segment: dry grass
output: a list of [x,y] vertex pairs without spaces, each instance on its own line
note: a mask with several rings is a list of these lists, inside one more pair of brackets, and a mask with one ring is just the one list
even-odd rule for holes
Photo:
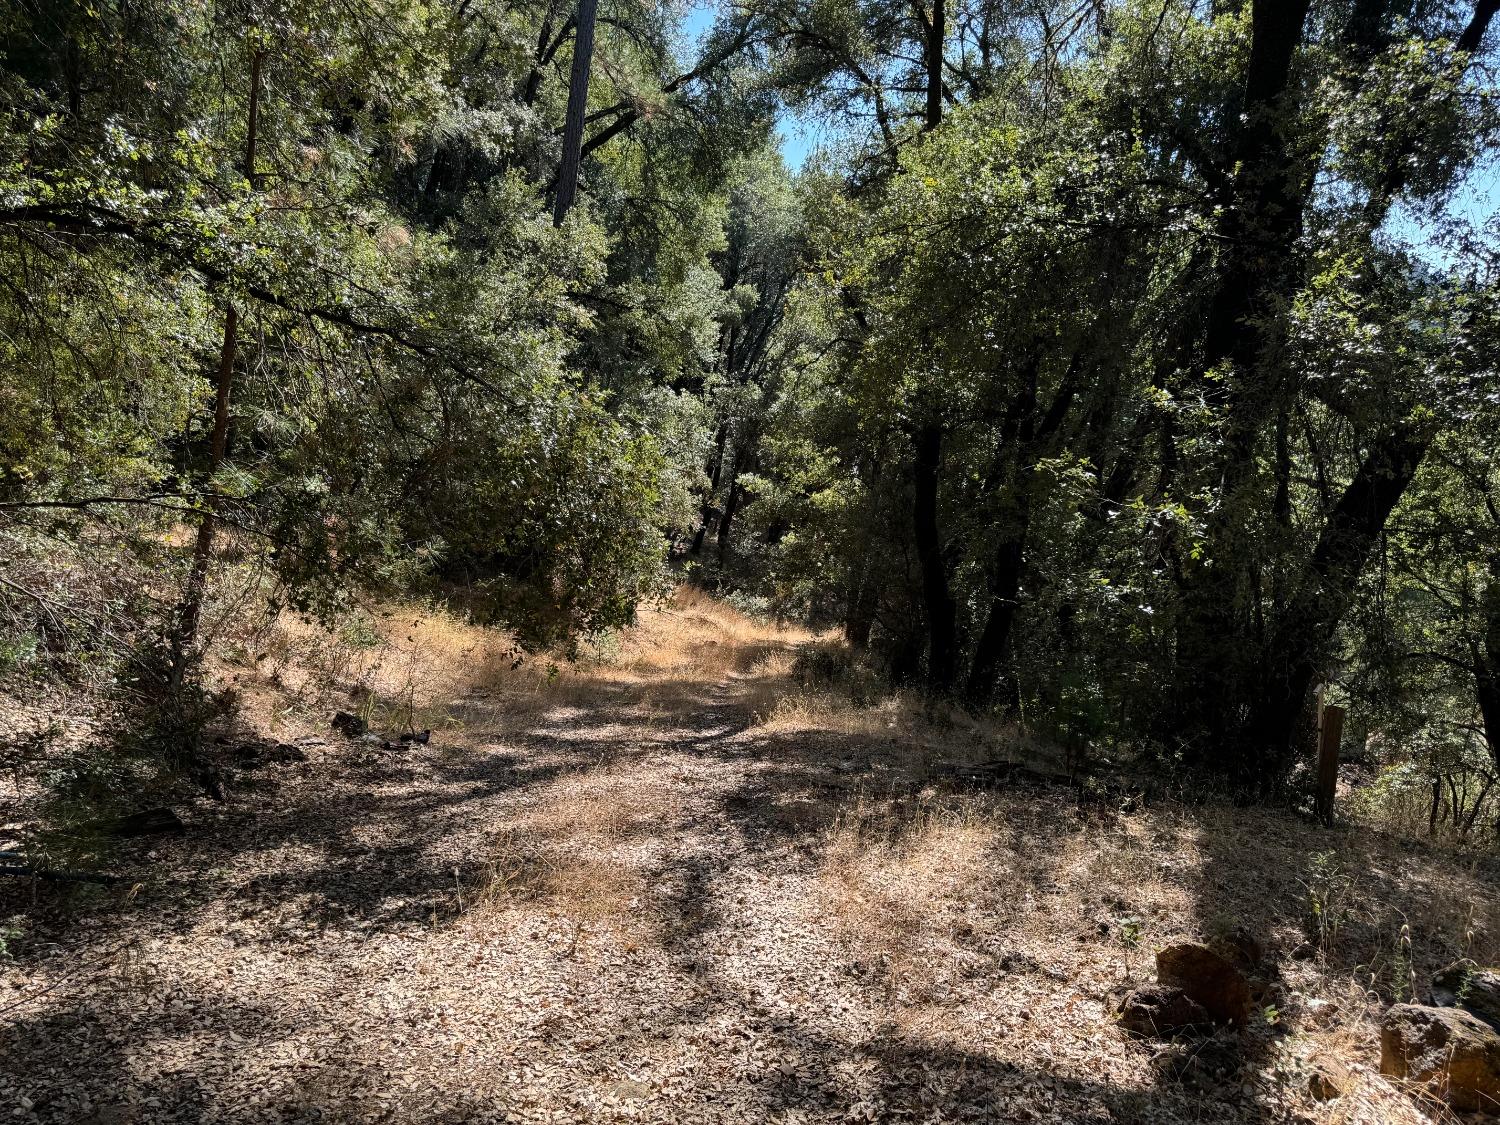
[[612,935],[637,941],[648,931],[651,921],[646,909],[646,882],[640,869],[611,857],[591,856],[541,844],[524,833],[504,833],[495,843],[493,858],[483,867],[482,878],[469,889],[467,901],[461,905],[473,916],[484,922],[499,916],[526,917],[538,910],[571,924],[575,949],[578,941]]
[[[799,667],[798,651],[783,649],[766,654],[751,666],[744,696],[764,731],[786,739],[805,734],[829,735],[877,752],[886,765],[914,777],[924,777],[930,770],[1007,762],[1046,773],[1065,772],[1065,765],[1055,749],[1035,740],[1016,726],[945,703],[924,700],[919,694],[874,687],[866,681],[853,686],[836,678],[830,682]],[[817,646],[829,646],[828,639],[819,639]]]
[[[227,665],[263,732],[324,731],[330,709],[363,708],[381,728],[435,727],[432,745],[386,754],[335,739],[223,810],[191,812],[208,830],[158,845],[164,880],[119,907],[134,913],[94,932],[140,934],[156,981],[150,1002],[71,973],[98,953],[87,934],[51,934],[60,955],[15,969],[14,990],[41,1012],[10,1064],[17,1090],[69,1090],[78,1051],[99,1099],[116,1083],[185,1107],[188,1094],[149,1076],[189,1072],[220,1105],[264,1095],[282,1119],[305,1119],[304,1052],[334,1051],[319,1097],[352,1119],[774,1122],[932,1120],[1414,1122],[1440,1118],[1440,1107],[1379,1077],[1375,1025],[1385,1003],[1456,956],[1500,960],[1500,876],[1492,862],[1351,827],[1327,832],[1274,809],[1084,802],[1071,787],[1036,781],[986,791],[950,768],[1001,759],[1056,774],[1057,760],[1018,731],[906,696],[871,692],[828,639],[764,624],[686,588],[618,635],[594,639],[577,660],[518,654],[510,638],[435,608],[366,607],[332,633],[286,616],[243,637]],[[1183,938],[1209,939],[1241,925],[1267,947],[1260,1018],[1245,1034],[1177,1044],[1126,1039],[1110,1012],[1120,989],[1152,975],[1154,949]],[[70,1004],[131,1048],[125,1076],[98,1037],[69,1042]],[[1342,1066],[1348,1090],[1334,1102],[1315,1102],[1306,1085],[1314,1064]],[[1314,899],[1337,916],[1337,926],[1310,925]],[[214,1035],[190,1036],[175,1022],[183,1011]],[[399,1084],[412,1101],[367,1108]],[[1311,934],[1319,939],[1312,958],[1292,956]]]
[[[1444,1110],[1421,1090],[1401,1090],[1379,1076],[1375,1027],[1386,1002],[1411,996],[1409,981],[1425,982],[1436,968],[1464,955],[1488,964],[1500,959],[1500,905],[1494,894],[1496,871],[1455,863],[1453,855],[1352,829],[1330,834],[1273,811],[1168,806],[1125,817],[1071,809],[1064,794],[941,794],[929,789],[915,801],[857,801],[838,817],[822,853],[818,907],[861,966],[918,1016],[923,1035],[961,1041],[970,1031],[973,997],[956,984],[969,972],[1003,982],[1007,1007],[1029,1015],[1011,1028],[1002,1051],[1012,1058],[1097,1053],[1098,1018],[1075,1032],[1069,1015],[1078,997],[1091,997],[1107,1022],[1107,1003],[1133,980],[1152,979],[1154,950],[1177,940],[1212,940],[1243,924],[1265,943],[1269,952],[1259,1000],[1264,1010],[1250,1037],[1249,1051],[1263,1058],[1244,1079],[1314,1122],[1394,1122],[1442,1119]],[[1333,878],[1345,890],[1333,900],[1342,917],[1338,932],[1305,961],[1290,956],[1310,933],[1310,898]],[[1346,1095],[1327,1103],[1312,1100],[1305,1085],[1315,1065],[1333,1068],[1347,1077]]]
[[626,841],[631,837],[666,828],[675,821],[679,810],[674,793],[637,770],[614,768],[564,778],[546,788],[536,808],[520,821],[520,825],[550,838],[569,838],[600,849]]
[[657,923],[649,888],[651,851],[638,845],[664,832],[682,816],[676,794],[637,772],[613,768],[561,778],[544,789],[544,798],[497,835],[492,854],[473,893],[471,905],[492,912],[523,912],[538,907],[573,924],[575,936],[613,934],[627,937],[633,945],[649,939]]
[[[544,917],[568,929],[567,956],[661,947],[681,921],[659,883],[691,814],[688,790],[665,781],[661,762],[620,753],[621,745],[667,745],[710,692],[732,684],[736,706],[754,717],[747,735],[784,767],[756,798],[755,821],[775,838],[816,841],[812,892],[801,905],[813,925],[846,954],[855,976],[878,990],[891,1023],[915,1043],[976,1045],[1020,1066],[1043,1054],[1062,1066],[1101,1066],[1122,1082],[1145,1062],[1180,1082],[1193,1079],[1195,1061],[1172,1050],[1147,1058],[1112,1032],[1109,1004],[1123,987],[1153,975],[1153,950],[1175,939],[1205,939],[1244,925],[1266,942],[1272,967],[1260,999],[1268,1014],[1252,1034],[1257,1061],[1241,1077],[1264,1097],[1317,1122],[1430,1120],[1441,1113],[1418,1091],[1399,1091],[1375,1073],[1374,1026],[1384,1002],[1410,994],[1410,982],[1457,956],[1500,959],[1500,925],[1490,872],[1359,829],[1329,834],[1273,812],[1168,805],[1131,815],[1077,807],[1065,788],[995,794],[954,787],[951,769],[1003,759],[1052,775],[1064,768],[1056,755],[1018,730],[907,694],[867,690],[834,641],[758,622],[686,586],[663,605],[644,609],[635,628],[588,643],[578,659],[520,654],[511,638],[436,609],[367,608],[333,634],[284,616],[276,622],[261,658],[281,717],[346,700],[365,707],[378,724],[438,728],[455,759],[530,730],[562,731],[590,764],[541,785],[498,833],[462,896],[470,923],[505,927]],[[786,763],[816,744],[808,764],[847,754],[858,781],[786,773]],[[1330,1103],[1311,1100],[1305,1084],[1314,1062],[1343,1069],[1349,1092]],[[1308,923],[1314,897],[1337,921],[1324,933]],[[1311,961],[1289,956],[1311,933],[1319,947]],[[975,1021],[995,1021],[1005,1032],[997,1043]]]
[[616,698],[637,716],[667,713],[704,688],[741,673],[812,637],[808,632],[761,623],[691,587],[682,586],[664,604],[642,608],[634,627],[586,641],[577,657],[522,651],[514,637],[500,629],[474,624],[439,606],[361,605],[331,628],[289,612],[240,630],[218,672],[245,695],[252,725],[278,730],[315,708],[357,709],[378,728],[445,730],[459,734],[469,726],[493,732]]
[[902,815],[862,797],[839,815],[822,855],[819,907],[865,970],[879,973],[890,991],[904,991],[915,997],[932,997],[936,984],[951,972],[963,940],[973,935],[972,915],[997,894],[1004,894],[1011,881],[1001,852],[999,834],[988,820],[959,805],[926,799]]

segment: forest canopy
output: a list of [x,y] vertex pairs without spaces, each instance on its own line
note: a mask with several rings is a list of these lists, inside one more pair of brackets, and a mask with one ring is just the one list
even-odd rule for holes
[[[330,616],[355,589],[454,599],[537,649],[619,629],[682,572],[763,613],[841,630],[853,659],[883,680],[1015,719],[1087,757],[1142,756],[1268,793],[1303,765],[1316,693],[1348,703],[1352,743],[1424,782],[1440,766],[1500,776],[1500,226],[1469,204],[1497,161],[1496,0],[1099,0],[745,0],[696,17],[675,3],[350,0],[345,3],[13,0],[0,16],[0,603],[0,672],[15,682],[93,677],[154,700],[152,736],[135,751],[190,773],[212,697],[203,675],[217,620],[240,598]],[[793,170],[776,146],[786,120],[814,123],[825,144]]]

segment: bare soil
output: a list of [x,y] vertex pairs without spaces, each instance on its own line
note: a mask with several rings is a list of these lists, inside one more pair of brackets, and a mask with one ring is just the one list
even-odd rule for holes
[[[323,736],[306,761],[242,773],[227,802],[185,805],[188,835],[126,846],[115,865],[139,881],[125,894],[7,883],[0,908],[26,931],[0,969],[0,1119],[53,1122],[926,1122],[1421,1121],[1440,1114],[1434,1102],[1379,1077],[1374,1018],[1393,993],[1459,954],[1496,958],[1500,876],[1491,860],[1459,857],[1355,829],[1319,830],[1283,812],[1083,797],[1070,787],[1022,783],[986,790],[951,779],[950,765],[1028,749],[1020,737],[892,701],[861,709],[798,683],[791,656],[812,637],[758,626],[703,598],[686,598],[648,617],[620,650],[574,666],[512,668],[499,641],[437,615],[383,621],[378,656],[323,661],[321,688],[293,628],[280,657],[248,656],[236,677],[259,737]],[[1242,925],[1267,946],[1259,1016],[1247,1031],[1174,1042],[1132,1040],[1115,1025],[1112,1002],[1132,980],[1150,979],[1153,948]],[[372,693],[377,728],[433,724],[430,743],[393,751],[329,733],[330,690]],[[1345,1067],[1343,1095],[1319,1102],[1308,1091],[1314,1064]],[[1297,959],[1315,895],[1331,924],[1308,959]]]

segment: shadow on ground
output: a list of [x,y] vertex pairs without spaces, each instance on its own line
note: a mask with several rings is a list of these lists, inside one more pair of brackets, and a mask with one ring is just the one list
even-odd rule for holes
[[[500,907],[554,919],[569,908],[547,880],[558,872],[558,830],[520,830],[564,786],[594,782],[648,811],[611,822],[604,865],[633,863],[653,909],[643,954],[667,983],[647,1003],[575,1013],[589,1043],[556,1054],[547,1040],[530,1041],[537,1059],[565,1059],[572,1091],[551,1109],[570,1120],[663,1119],[709,1095],[688,1076],[670,1088],[625,1075],[656,1066],[661,1043],[707,1042],[729,1085],[698,1108],[709,1121],[874,1120],[1258,1121],[1284,1117],[1284,1100],[1267,1075],[1277,1032],[1269,1027],[1185,1045],[1127,1043],[1105,1017],[1088,1030],[1114,1062],[1092,1079],[1085,1059],[1051,1059],[1047,1025],[1025,1030],[1029,1054],[970,1048],[945,1015],[923,1030],[929,1000],[905,1001],[887,950],[848,933],[831,939],[813,901],[839,848],[901,879],[920,856],[919,830],[984,833],[978,874],[941,904],[959,914],[977,902],[984,917],[936,928],[973,994],[1076,995],[1103,1010],[1105,985],[1058,978],[1056,965],[1112,940],[1139,887],[1158,883],[1174,916],[1150,917],[1147,942],[1237,923],[1264,937],[1274,980],[1302,934],[1309,885],[1324,849],[1351,880],[1339,899],[1339,929],[1317,954],[1331,972],[1381,975],[1396,913],[1417,918],[1423,970],[1454,954],[1454,886],[1413,880],[1410,863],[1440,860],[1364,832],[1312,830],[1279,813],[1180,808],[1128,812],[1046,782],[988,791],[954,782],[896,733],[888,737],[761,725],[766,686],[751,673],[776,646],[749,646],[729,679],[609,684],[554,711],[532,708],[487,731],[503,703],[455,704],[466,735],[399,752],[336,741],[306,763],[254,775],[226,807],[199,806],[186,839],[134,845],[120,860],[144,886],[102,906],[10,883],[0,910],[32,919],[14,1000],[0,1002],[6,1070],[42,1120],[138,1120],[498,1120],[526,1100],[525,1058],[424,1062],[418,1040],[375,1063],[357,1034],[275,1022],[233,989],[134,1008],[117,946],[138,938],[172,948],[212,941],[286,962],[286,987],[297,988],[296,963],[336,954],[357,974],[360,945],[473,941],[463,928],[495,875],[495,840],[507,837],[506,862],[526,873]],[[216,1084],[236,1060],[265,1055],[277,1076],[255,1106],[225,1106]],[[783,980],[754,958],[786,933],[825,963],[796,965]],[[772,930],[736,920],[737,902],[773,900],[788,910]],[[305,1070],[277,1055],[278,1044],[306,1033],[324,1049]],[[1053,951],[1018,932],[1023,912],[1056,928]],[[1467,877],[1471,893],[1500,899],[1495,870],[1476,865]],[[181,1046],[181,1072],[153,1073],[136,1060]],[[128,1099],[78,1101],[87,1091],[129,1091]],[[675,794],[656,815],[652,787]],[[837,1002],[851,1009],[834,1020],[821,1005]]]

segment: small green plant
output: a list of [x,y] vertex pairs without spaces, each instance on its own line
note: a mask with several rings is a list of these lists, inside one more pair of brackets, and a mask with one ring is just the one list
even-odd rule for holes
[[1264,1007],[1262,1011],[1262,1015],[1265,1022],[1268,1026],[1274,1027],[1280,1024],[1281,1017],[1281,1013],[1279,1009],[1276,1005],[1272,1004]]
[[1137,917],[1127,917],[1119,922],[1118,934],[1124,957],[1126,981],[1133,980],[1133,956],[1139,948],[1144,931],[1144,923]]
[[620,632],[613,629],[604,629],[592,633],[587,639],[585,649],[586,655],[592,660],[605,664],[613,664],[620,659],[623,649]]
[[1312,856],[1308,877],[1302,881],[1307,897],[1308,916],[1307,927],[1309,939],[1325,954],[1333,947],[1342,928],[1351,917],[1354,880],[1342,868],[1334,851],[1328,851]]
[[40,646],[40,637],[34,632],[26,631],[14,634],[0,636],[0,675],[5,675],[31,664],[36,660]]
[[366,650],[378,647],[382,640],[380,634],[376,631],[373,621],[363,612],[355,612],[345,622],[339,630],[339,639],[347,646],[356,650]]
[[1392,983],[1391,987],[1393,999],[1399,1003],[1415,998],[1416,986],[1416,975],[1413,962],[1411,934],[1409,926],[1404,919],[1398,935],[1392,961],[1391,973]]
[[0,924],[0,960],[7,960],[13,958],[12,945],[25,934],[22,915],[15,915]]

